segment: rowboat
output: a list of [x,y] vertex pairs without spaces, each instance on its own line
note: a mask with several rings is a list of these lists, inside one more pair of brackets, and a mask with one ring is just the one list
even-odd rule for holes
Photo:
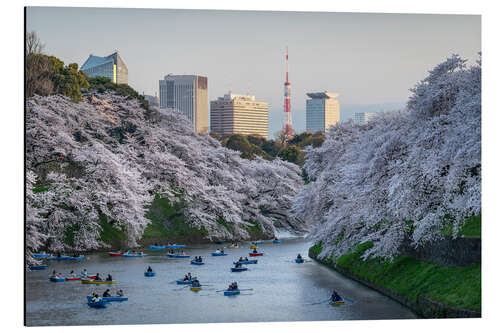
[[185,245],[177,245],[173,244],[175,245],[168,245],[164,247],[167,249],[174,249],[185,248]]
[[94,302],[90,301],[87,303],[90,307],[97,308],[104,308],[106,307],[106,303],[105,301],[101,299],[102,300]]
[[202,265],[206,263],[202,262],[199,262],[192,260],[191,263],[193,265]]
[[124,258],[136,258],[145,257],[148,255],[146,254],[138,254],[140,253],[133,254],[125,253],[121,256]]
[[167,247],[164,245],[150,245],[149,248],[151,250],[159,250],[164,249]]
[[295,261],[297,263],[303,263],[304,261],[304,259],[300,258],[296,258]]
[[81,277],[71,276],[67,276],[66,279],[66,281],[74,281],[81,280]]
[[213,256],[227,256],[228,254],[220,252],[221,253],[214,252],[210,254]]
[[29,265],[28,268],[33,271],[36,270],[45,270],[47,267],[47,265],[39,265],[33,266],[35,265]]
[[155,276],[155,272],[150,271],[152,272],[145,271],[147,272],[144,272],[144,276],[149,277],[153,277]]
[[231,270],[233,272],[239,272],[248,270],[248,268],[244,267],[232,267]]
[[191,256],[187,255],[171,254],[166,254],[167,257],[172,258],[188,258]]
[[238,249],[240,247],[236,245],[236,246],[231,245],[230,248],[234,249]]
[[249,256],[253,257],[258,256],[263,256],[263,253],[249,253]]
[[341,300],[333,302],[332,301],[328,303],[333,306],[337,306],[344,305],[344,301],[342,298]]
[[51,282],[64,282],[66,279],[63,277],[56,277],[52,276],[49,278]]
[[273,240],[273,243],[278,244],[282,241],[279,240]]
[[250,249],[256,249],[259,247],[256,245],[252,245],[251,244]]
[[234,264],[238,264],[236,263],[245,264],[257,264],[258,260],[256,258],[255,260],[241,261],[236,261],[232,263]]
[[264,244],[264,241],[260,240],[262,241],[256,241],[252,243],[256,245],[263,244]]
[[109,256],[119,256],[119,257],[123,256],[123,253],[119,252],[109,252]]
[[41,259],[50,257],[52,255],[42,252],[44,251],[40,251],[40,253],[34,254],[32,254],[32,257],[37,259]]
[[201,287],[191,287],[190,290],[193,291],[200,291],[201,289]]
[[228,290],[224,291],[224,296],[231,296],[240,294],[240,290]]
[[[129,299],[126,297],[121,297],[115,296],[117,297],[102,297],[102,300],[106,302],[124,301],[126,301]],[[87,296],[87,299],[89,303],[91,302],[92,298],[91,296]]]
[[85,256],[81,255],[77,257],[65,256],[56,257],[52,256],[47,258],[47,260],[54,261],[81,261],[85,258],[83,257]]
[[83,279],[81,280],[82,284],[116,284],[116,281],[102,281],[104,280],[99,281]]
[[193,283],[193,280],[185,280],[187,281],[181,280],[176,280],[176,283],[179,285],[188,285]]

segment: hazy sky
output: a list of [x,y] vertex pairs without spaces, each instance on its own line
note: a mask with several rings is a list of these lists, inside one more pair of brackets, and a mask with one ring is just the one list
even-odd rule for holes
[[327,91],[340,93],[341,119],[349,119],[355,111],[374,111],[397,108],[403,105],[409,96],[409,89],[426,76],[426,72],[455,52],[474,62],[481,47],[481,18],[476,15],[431,15],[288,12],[140,9],[30,7],[27,11],[27,31],[35,30],[46,45],[45,53],[56,56],[66,63],[76,62],[80,67],[90,54],[106,56],[118,49],[129,69],[129,84],[138,91],[153,95],[159,90],[157,81],[167,74],[196,74],[208,77],[210,101],[231,90],[235,93],[250,93],[270,105],[270,137],[281,128],[283,111],[284,54],[287,45],[289,49],[289,68],[292,91],[292,116],[295,129],[301,131],[305,130],[305,108],[306,92]]

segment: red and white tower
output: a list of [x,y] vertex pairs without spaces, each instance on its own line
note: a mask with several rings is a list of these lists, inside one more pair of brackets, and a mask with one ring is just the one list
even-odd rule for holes
[[288,74],[288,46],[286,52],[286,80],[284,84],[284,107],[285,117],[282,131],[282,135],[285,142],[293,138],[292,119],[291,114],[291,110],[290,97],[291,89]]

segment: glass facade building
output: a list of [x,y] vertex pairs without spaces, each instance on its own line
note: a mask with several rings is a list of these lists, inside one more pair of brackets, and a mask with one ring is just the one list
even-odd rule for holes
[[207,77],[192,75],[166,75],[163,80],[159,80],[159,86],[160,108],[166,108],[175,109],[181,112],[193,125],[194,130],[198,133],[208,132],[208,81]]
[[339,101],[335,98],[340,95],[334,93],[324,92],[320,92],[318,93],[308,93],[307,95],[310,99],[306,100],[306,130],[311,132],[326,131],[331,126],[337,124],[340,120],[340,108]]
[[117,52],[105,57],[95,56],[91,54],[85,62],[81,67],[80,70],[84,72],[88,77],[93,77],[100,76],[109,78],[113,83],[118,84],[128,84],[128,69],[123,60],[117,50]]

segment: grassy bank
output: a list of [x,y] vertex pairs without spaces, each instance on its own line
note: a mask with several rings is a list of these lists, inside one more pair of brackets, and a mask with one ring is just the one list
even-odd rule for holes
[[[419,296],[423,295],[435,301],[442,303],[447,306],[481,312],[481,264],[464,267],[446,267],[404,256],[397,257],[391,262],[384,262],[379,259],[371,259],[364,261],[360,258],[366,250],[372,247],[372,243],[368,242],[361,245],[353,252],[338,259],[335,266],[346,270],[364,278],[377,285],[383,286],[391,290],[407,297],[416,303]],[[321,243],[311,247],[311,252],[317,255],[321,252]],[[327,265],[333,263],[331,258],[326,260]]]

